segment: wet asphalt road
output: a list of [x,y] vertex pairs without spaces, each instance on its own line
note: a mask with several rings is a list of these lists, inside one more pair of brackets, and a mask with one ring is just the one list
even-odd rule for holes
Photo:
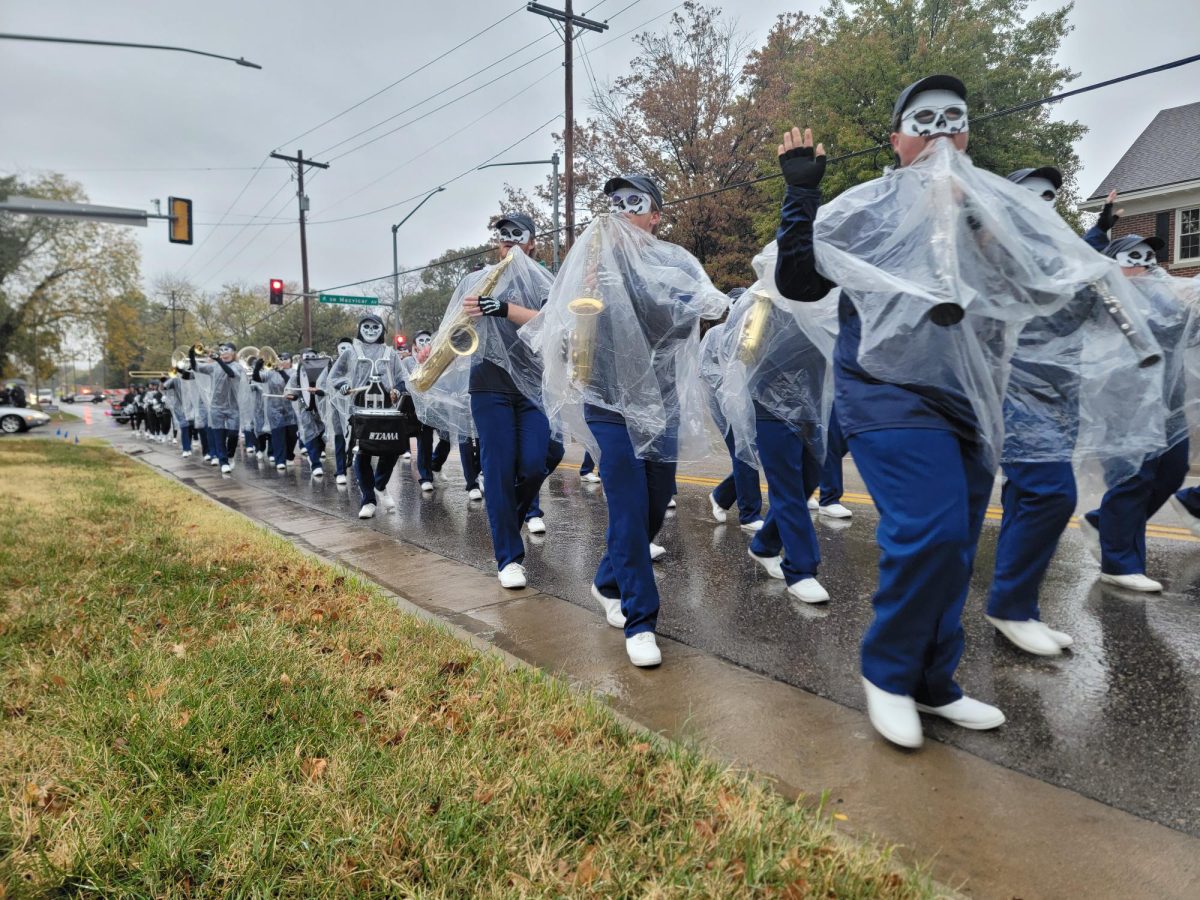
[[[1074,527],[1063,538],[1042,592],[1043,619],[1075,637],[1075,648],[1056,660],[1032,657],[1010,647],[982,617],[999,523],[991,515],[984,529],[964,621],[968,643],[958,676],[967,693],[1000,705],[1009,721],[994,732],[972,732],[925,718],[926,734],[986,759],[1189,834],[1200,836],[1200,543],[1177,538],[1150,537],[1148,573],[1167,584],[1162,596],[1135,595],[1097,584],[1098,569]],[[704,476],[718,471],[712,466],[681,468],[677,511],[671,512],[658,539],[670,552],[655,568],[663,600],[658,632],[853,708],[863,708],[857,645],[870,617],[870,597],[876,581],[875,511],[868,503],[849,501],[855,517],[847,522],[816,518],[822,556],[820,579],[833,598],[825,607],[811,607],[789,599],[783,582],[770,580],[745,554],[749,539],[735,524],[717,525],[710,517]],[[582,485],[569,458],[542,490],[549,534],[526,537],[529,586],[593,610],[588,588],[602,549],[607,514],[600,485]],[[398,509],[360,524],[490,572],[494,569],[485,509],[466,496],[455,455],[446,468],[450,481],[423,495],[410,464],[401,461],[389,487]],[[279,475],[267,464],[245,463],[240,457],[232,477],[274,490],[298,502],[352,518],[358,513],[357,490],[309,478],[306,464]],[[101,421],[95,431],[102,435],[111,426]],[[176,453],[169,445],[154,451]]]

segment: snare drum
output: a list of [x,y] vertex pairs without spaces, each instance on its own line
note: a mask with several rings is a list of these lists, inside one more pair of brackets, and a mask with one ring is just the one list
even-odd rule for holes
[[393,453],[398,455],[409,449],[409,438],[410,434],[407,416],[399,409],[378,409],[356,408],[352,410],[350,419],[351,433],[360,453],[370,456]]

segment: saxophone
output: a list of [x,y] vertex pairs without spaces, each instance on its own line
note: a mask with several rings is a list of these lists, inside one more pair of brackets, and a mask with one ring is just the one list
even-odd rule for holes
[[[429,391],[456,357],[470,355],[478,349],[479,337],[467,314],[460,310],[458,314],[446,328],[441,331],[433,342],[430,354],[425,361],[418,366],[408,380],[409,387],[422,392]],[[515,245],[505,257],[485,277],[475,290],[478,297],[489,296],[510,264],[521,251]]]
[[773,305],[770,296],[767,292],[760,290],[753,292],[754,303],[742,322],[737,349],[739,360],[748,365],[755,361],[761,352],[764,336]]
[[600,255],[600,237],[607,221],[600,221],[592,234],[586,252],[584,283],[585,294],[568,302],[568,309],[574,316],[574,326],[570,332],[568,343],[571,381],[581,388],[586,388],[591,382],[595,344],[595,338],[599,315],[604,309],[599,275]]

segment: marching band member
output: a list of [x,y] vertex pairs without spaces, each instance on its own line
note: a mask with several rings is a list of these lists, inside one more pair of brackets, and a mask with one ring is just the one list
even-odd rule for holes
[[239,425],[238,398],[238,387],[244,375],[236,360],[236,346],[229,342],[223,342],[218,347],[219,355],[214,361],[197,362],[194,348],[189,348],[188,355],[192,371],[205,375],[210,379],[208,398],[209,432],[209,449],[219,462],[223,475],[232,471],[231,451],[236,449]]
[[611,626],[624,629],[627,653],[634,666],[654,666],[662,663],[654,632],[660,603],[649,549],[674,493],[676,460],[706,455],[710,447],[705,399],[699,377],[698,323],[701,318],[720,318],[729,300],[712,285],[699,262],[682,248],[655,238],[663,214],[660,188],[646,175],[633,175],[612,179],[604,186],[614,212],[596,217],[569,251],[530,339],[541,346],[544,366],[543,393],[547,415],[564,432],[584,441],[599,464],[608,512],[607,547],[590,588]]
[[[754,467],[737,456],[733,433],[720,407],[718,396],[723,378],[723,367],[721,357],[722,339],[729,325],[728,319],[708,329],[701,342],[701,356],[700,373],[709,390],[709,411],[728,449],[732,470],[709,495],[713,519],[722,524],[727,521],[727,511],[737,502],[739,525],[744,532],[755,533],[763,527],[762,502],[759,475]],[[746,292],[745,288],[739,287],[728,292],[731,316]]]
[[320,401],[325,395],[318,383],[326,368],[313,348],[304,348],[301,352],[299,365],[293,369],[284,391],[288,399],[297,403],[297,415],[302,444],[308,454],[312,477],[323,477],[324,473],[321,461],[321,454],[324,448],[326,427],[320,412]]
[[791,129],[778,149],[787,186],[778,236],[777,284],[784,297],[813,302],[839,286],[839,327],[834,354],[837,415],[856,463],[879,510],[880,580],[873,602],[875,615],[862,643],[862,671],[870,722],[887,740],[912,748],[923,742],[919,712],[931,713],[968,729],[991,729],[1006,721],[1001,710],[965,696],[953,677],[964,647],[961,614],[1004,434],[1002,391],[1017,327],[1035,316],[1053,314],[1084,285],[1107,272],[1102,259],[1083,245],[1053,210],[1010,182],[974,168],[965,154],[969,135],[965,86],[953,76],[937,75],[919,80],[901,92],[893,109],[891,143],[899,164],[882,177],[846,191],[817,212],[826,157],[810,132]]
[[[373,314],[365,314],[359,319],[357,335],[349,349],[340,354],[330,371],[329,384],[336,393],[333,399],[341,404],[342,414],[350,423],[354,407],[361,404],[367,394],[380,393],[394,405],[399,402],[405,374],[398,353],[384,342],[385,327],[382,319]],[[359,519],[374,517],[378,493],[389,509],[396,505],[385,490],[401,450],[382,452],[375,455],[361,446],[353,462],[361,496]]]
[[[339,404],[332,402],[329,397],[330,388],[329,379],[330,367],[322,374],[317,383],[317,387],[327,399],[325,407],[328,425],[334,436],[335,472],[336,485],[346,485],[348,423]],[[341,338],[336,342],[335,360],[353,347],[352,340],[348,338]]]
[[168,407],[179,431],[182,458],[190,458],[192,445],[190,425],[187,414],[187,401],[184,385],[185,380],[189,380],[193,377],[191,373],[185,369],[180,369],[163,382],[163,391],[168,399]]
[[805,604],[827,603],[829,594],[816,578],[820,560],[819,543],[806,502],[819,481],[830,402],[827,386],[832,378],[829,362],[833,348],[834,298],[822,304],[789,304],[776,290],[772,280],[778,248],[772,242],[753,261],[758,279],[732,312],[720,335],[718,355],[722,369],[717,397],[737,458],[762,470],[768,484],[769,510],[761,528],[755,533],[747,553],[773,578],[786,580],[788,594]]
[[1187,377],[1195,371],[1194,353],[1199,343],[1197,331],[1200,301],[1193,281],[1170,276],[1158,267],[1156,255],[1166,246],[1160,238],[1130,234],[1109,242],[1103,254],[1116,260],[1127,280],[1151,305],[1150,328],[1163,354],[1160,407],[1166,414],[1158,444],[1132,476],[1121,479],[1114,476],[1112,464],[1105,467],[1109,488],[1098,507],[1081,518],[1080,527],[1089,543],[1089,548],[1101,565],[1100,581],[1138,592],[1161,592],[1162,584],[1146,575],[1146,522],[1180,489],[1189,469],[1189,440],[1186,408],[1198,398],[1188,398]]
[[288,433],[296,428],[295,413],[291,403],[285,396],[287,381],[290,374],[290,353],[278,353],[279,362],[276,367],[267,369],[262,358],[256,359],[252,372],[253,386],[263,397],[266,424],[270,434],[270,449],[276,470],[280,472],[286,471],[288,455]]

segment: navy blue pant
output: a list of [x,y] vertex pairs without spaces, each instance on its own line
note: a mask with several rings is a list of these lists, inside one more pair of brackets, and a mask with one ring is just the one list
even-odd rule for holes
[[361,505],[376,503],[376,490],[383,491],[387,485],[400,453],[394,452],[373,457],[361,451],[355,458],[354,467],[361,495]]
[[579,470],[579,475],[582,477],[592,472],[595,468],[595,464],[589,452],[585,452],[585,456]]
[[478,487],[478,478],[481,472],[480,452],[478,443],[471,440],[459,442],[459,454],[466,484],[464,489],[469,490]]
[[832,407],[827,436],[825,458],[820,479],[819,504],[825,507],[839,502],[844,494],[843,471],[843,460],[848,451],[848,445],[837,418],[836,407]]
[[[431,426],[422,425],[418,438],[417,467],[418,475],[421,482],[432,482],[434,473],[440,472],[449,455],[451,444]],[[438,440],[436,447],[434,445],[434,437],[436,433]]]
[[756,469],[738,458],[732,429],[728,429],[723,439],[729,451],[732,464],[732,472],[713,490],[712,495],[719,507],[728,510],[737,502],[739,521],[742,525],[762,519],[762,502],[759,475]]
[[236,449],[238,436],[236,429],[215,428],[211,426],[208,430],[208,443],[213,455],[217,457],[222,465],[227,464],[229,458]]
[[1099,508],[1086,514],[1087,521],[1099,530],[1102,555],[1101,572],[1114,575],[1145,574],[1146,546],[1145,535],[1147,522],[1182,484],[1189,468],[1189,442],[1185,439],[1161,454],[1146,461],[1136,475],[1108,489]]
[[335,430],[334,440],[335,452],[335,473],[338,475],[344,475],[346,471],[346,439],[344,434]]
[[211,455],[209,448],[209,429],[205,426],[201,426],[196,429],[201,445],[202,453],[203,457],[210,457]]
[[251,429],[247,429],[242,432],[244,446],[247,452],[253,452],[256,442],[255,432]]
[[608,518],[605,551],[593,582],[605,597],[620,597],[622,613],[626,616],[625,637],[655,630],[660,601],[649,553],[649,544],[662,526],[675,485],[676,463],[638,459],[624,423],[588,420],[588,425],[600,448],[601,456],[599,470],[607,502]]
[[879,586],[872,600],[875,614],[861,647],[863,675],[874,685],[890,693],[912,696],[918,702],[935,706],[948,704],[963,696],[953,677],[965,644],[960,616],[966,599],[976,549],[994,479],[993,470],[984,463],[980,446],[964,441],[952,432],[930,429],[882,429],[849,436],[850,448],[880,515],[876,536],[880,551]]
[[[565,449],[562,443],[553,438],[549,440],[546,462],[546,478],[555,471],[565,455]],[[545,516],[540,504],[540,492],[535,496],[525,517],[525,521],[534,518],[541,518]],[[590,455],[585,454],[585,460],[590,460]]]
[[1200,487],[1193,487],[1180,490],[1174,495],[1177,499],[1192,516],[1200,518]]
[[192,448],[192,444],[190,422],[181,414],[177,414],[173,412],[172,414],[179,432],[181,449],[185,452],[190,452]]
[[487,490],[485,502],[498,570],[524,560],[525,550],[521,534],[521,527],[545,477],[549,439],[549,424],[545,414],[523,395],[494,392],[472,392],[471,410],[479,437],[480,459]]
[[312,468],[316,468],[321,467],[321,454],[324,449],[325,441],[324,431],[310,439],[305,445],[305,450],[307,451]]
[[1006,479],[1002,491],[1003,516],[995,553],[996,559],[995,570],[987,607],[988,615],[1001,619],[1020,621],[1040,619],[1038,600],[1040,586],[1054,554],[1060,537],[1070,521],[1077,499],[1074,474],[1070,462],[1007,463],[1002,466]]
[[749,549],[756,555],[765,557],[784,556],[782,567],[788,585],[816,576],[820,560],[818,540],[806,500],[816,488],[821,472],[820,463],[801,437],[784,422],[777,420],[757,419],[756,434],[758,453],[768,484],[769,510],[762,529],[754,537]]

